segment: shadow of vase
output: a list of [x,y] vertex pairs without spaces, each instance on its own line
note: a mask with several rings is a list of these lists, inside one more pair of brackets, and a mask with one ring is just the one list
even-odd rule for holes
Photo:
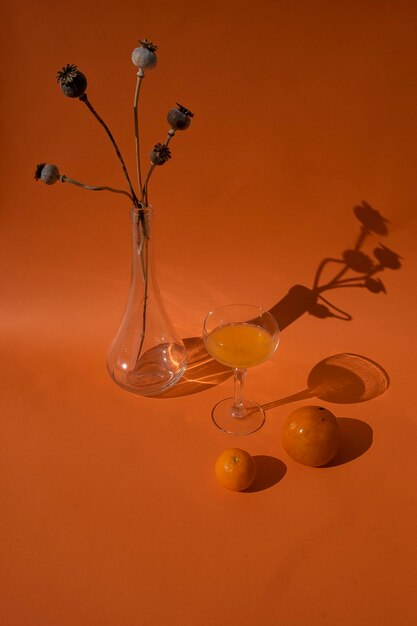
[[275,318],[281,331],[282,331],[313,308],[316,304],[317,296],[313,290],[303,285],[294,285],[283,298],[272,307],[269,311]]

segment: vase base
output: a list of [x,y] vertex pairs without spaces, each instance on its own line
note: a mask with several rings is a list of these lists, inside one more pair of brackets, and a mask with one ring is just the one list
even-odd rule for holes
[[121,387],[128,391],[144,396],[156,396],[161,394],[175,384],[180,379],[186,368],[186,355],[185,348],[178,344],[161,344],[146,351],[144,355],[140,358],[132,369],[128,369],[127,364],[123,363],[116,371],[109,371],[114,381]]
[[181,377],[181,372],[178,376],[173,376],[169,379],[161,377],[146,377],[146,379],[139,375],[135,380],[132,379],[127,382],[119,381],[115,376],[111,376],[116,384],[125,390],[135,394],[147,397],[151,397],[160,395],[167,390],[174,386]]

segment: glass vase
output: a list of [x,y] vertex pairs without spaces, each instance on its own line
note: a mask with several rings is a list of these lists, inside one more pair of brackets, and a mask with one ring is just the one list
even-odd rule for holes
[[131,238],[132,250],[131,283],[126,307],[122,321],[108,353],[107,366],[110,374],[116,383],[126,390],[145,396],[154,396],[160,394],[175,384],[186,370],[186,351],[183,342],[177,335],[163,305],[155,272],[154,245],[154,234],[153,230],[154,214],[152,207],[133,207],[131,213]]

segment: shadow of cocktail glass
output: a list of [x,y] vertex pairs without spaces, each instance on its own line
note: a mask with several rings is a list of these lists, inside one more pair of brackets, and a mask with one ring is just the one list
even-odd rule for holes
[[368,358],[357,354],[347,353],[342,353],[327,357],[315,365],[310,372],[307,379],[307,386],[304,390],[263,405],[263,409],[267,410],[290,403],[315,398],[328,402],[339,404],[348,404],[362,402],[373,399],[385,392],[389,386],[389,377],[387,373],[380,365]]

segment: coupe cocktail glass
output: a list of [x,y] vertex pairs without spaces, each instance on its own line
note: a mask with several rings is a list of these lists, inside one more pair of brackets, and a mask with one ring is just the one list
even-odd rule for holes
[[279,340],[279,327],[274,317],[268,312],[257,306],[249,305],[227,305],[210,312],[204,321],[203,338],[207,350],[212,357],[221,363],[234,369],[234,397],[225,399],[216,404],[212,412],[212,418],[215,424],[222,430],[231,434],[244,435],[252,433],[260,429],[265,422],[265,414],[262,408],[258,403],[244,398],[243,391],[247,368],[256,366],[267,360],[277,348]]

